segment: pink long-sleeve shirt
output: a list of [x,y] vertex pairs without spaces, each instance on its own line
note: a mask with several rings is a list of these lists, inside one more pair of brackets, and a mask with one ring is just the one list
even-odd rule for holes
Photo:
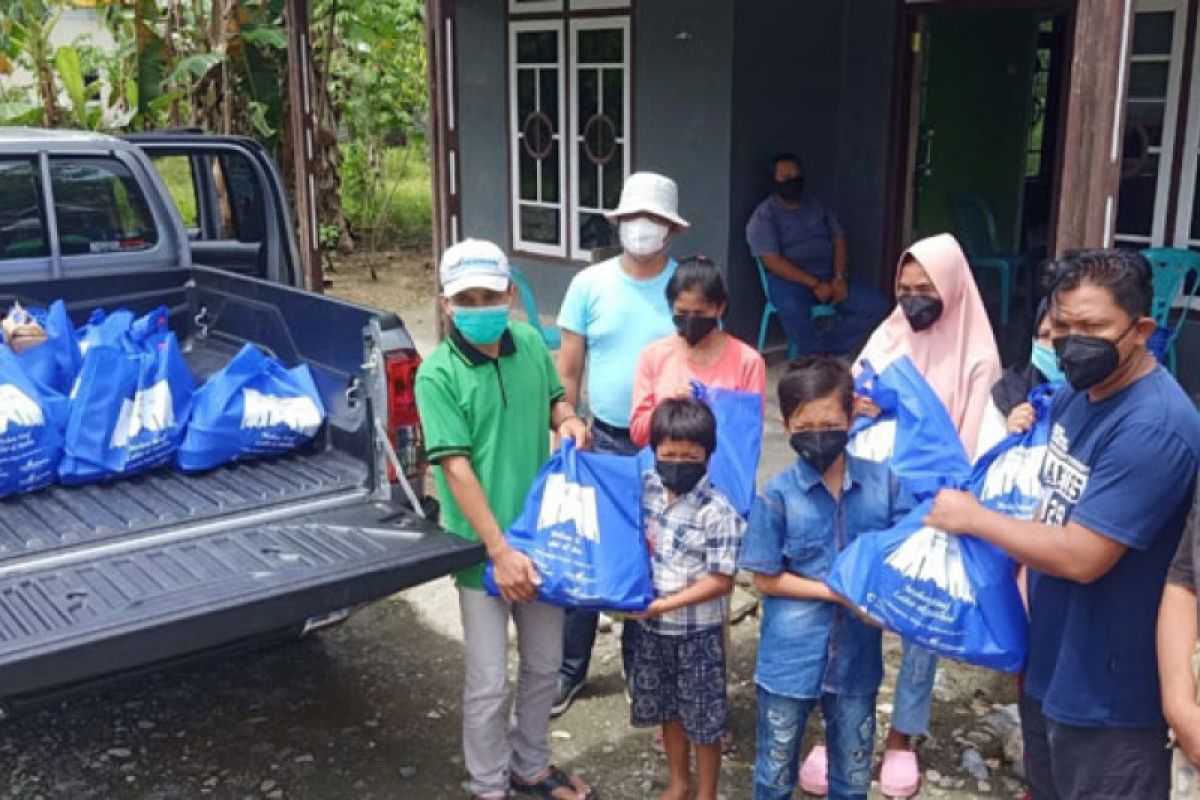
[[750,346],[726,334],[723,350],[712,364],[703,366],[689,360],[688,346],[680,336],[672,335],[649,344],[641,353],[635,370],[630,428],[632,442],[642,447],[649,443],[651,415],[660,400],[680,395],[688,390],[690,381],[696,380],[710,387],[757,393],[765,397],[766,383],[765,364],[760,354]]

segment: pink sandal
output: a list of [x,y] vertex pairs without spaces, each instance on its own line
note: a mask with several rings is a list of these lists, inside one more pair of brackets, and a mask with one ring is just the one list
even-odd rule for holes
[[810,751],[803,763],[800,773],[800,786],[805,793],[815,796],[826,796],[829,790],[828,783],[828,760],[826,747],[822,745],[816,745]]
[[894,800],[901,800],[912,797],[920,787],[920,770],[916,753],[910,750],[888,749],[884,751],[880,776],[880,790],[885,796]]

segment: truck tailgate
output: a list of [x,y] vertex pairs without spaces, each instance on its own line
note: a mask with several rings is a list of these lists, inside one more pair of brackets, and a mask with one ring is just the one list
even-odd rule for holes
[[12,698],[174,658],[279,630],[285,622],[299,626],[307,619],[374,599],[479,561],[482,549],[385,504],[360,502],[343,508],[189,535],[170,533],[115,540],[102,548],[67,550],[0,562],[0,696]]

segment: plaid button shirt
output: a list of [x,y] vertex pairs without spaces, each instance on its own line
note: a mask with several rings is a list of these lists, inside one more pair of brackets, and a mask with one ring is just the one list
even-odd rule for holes
[[[664,597],[677,593],[711,573],[733,576],[736,572],[738,553],[746,523],[722,493],[714,488],[706,476],[688,493],[671,501],[658,473],[650,470],[643,477],[643,505],[647,540],[651,553],[653,580],[657,597]],[[722,597],[692,605],[644,621],[649,630],[664,635],[682,635],[724,624],[728,614],[728,597]]]

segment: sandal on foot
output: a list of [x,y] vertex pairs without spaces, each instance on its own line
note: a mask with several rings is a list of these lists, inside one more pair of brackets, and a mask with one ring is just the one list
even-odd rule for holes
[[883,795],[894,800],[903,800],[915,795],[920,785],[920,770],[916,753],[910,750],[886,749],[883,756],[880,778],[880,788]]
[[809,795],[820,797],[827,796],[829,791],[828,780],[828,760],[826,747],[822,745],[816,745],[811,749],[802,766],[800,773],[800,785],[802,790]]
[[[524,795],[529,795],[548,800],[560,800],[553,792],[566,788],[580,795],[580,790],[569,776],[557,767],[552,765],[541,780],[535,783],[525,783],[514,777],[510,778],[510,787],[513,792]],[[588,788],[582,795],[581,800],[598,800],[596,792],[592,788]]]

